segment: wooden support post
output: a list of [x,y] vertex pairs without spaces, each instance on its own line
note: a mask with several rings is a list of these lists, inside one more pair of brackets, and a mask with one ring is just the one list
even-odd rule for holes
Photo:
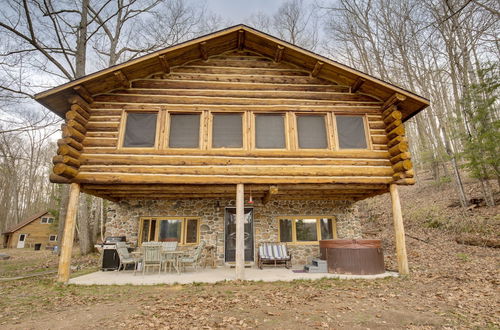
[[205,61],[208,60],[208,51],[206,45],[208,43],[204,42],[201,42],[199,45],[199,49],[202,57]]
[[322,68],[324,64],[323,62],[319,61],[317,61],[311,73],[311,77],[317,77]]
[[238,33],[238,50],[243,50],[244,48],[245,35],[245,31],[243,30],[239,30]]
[[245,261],[244,254],[244,184],[237,184],[236,191],[236,254],[235,258],[236,264],[235,268],[236,270],[236,280],[244,280],[244,265]]
[[67,283],[69,279],[70,273],[71,257],[73,245],[76,223],[76,219],[78,208],[78,202],[80,190],[80,185],[77,183],[71,183],[70,188],[68,206],[66,216],[60,256],[59,260],[58,275],[57,281],[63,283]]
[[162,70],[165,74],[169,74],[170,72],[170,66],[167,59],[166,60],[166,55],[159,55],[158,58],[158,60],[162,68]]
[[351,93],[353,93],[357,92],[362,85],[363,85],[366,80],[366,79],[360,77],[359,76],[351,87]]
[[409,270],[407,256],[405,241],[405,236],[404,229],[401,206],[398,191],[396,184],[390,184],[390,192],[391,196],[393,217],[395,232],[395,238],[398,267],[399,272],[401,275],[405,275],[409,274]]
[[271,200],[272,196],[277,194],[278,192],[278,187],[274,185],[269,187],[269,190],[265,195],[262,201],[262,202],[264,205],[268,203]]
[[282,58],[284,51],[284,46],[278,45],[277,46],[277,47],[275,55],[274,61],[278,63],[279,62],[283,59]]

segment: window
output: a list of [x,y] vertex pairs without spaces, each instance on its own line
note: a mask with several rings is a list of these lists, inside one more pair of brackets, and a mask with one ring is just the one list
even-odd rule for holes
[[367,145],[365,129],[364,121],[364,117],[360,116],[353,116],[339,115],[336,116],[337,130],[339,145],[339,149],[366,149]]
[[126,113],[126,123],[123,147],[154,147],[156,138],[157,113]]
[[212,148],[242,148],[243,144],[242,123],[242,114],[214,114],[213,117],[212,140]]
[[311,244],[323,239],[332,239],[337,237],[336,230],[336,223],[333,218],[321,217],[292,217],[286,218],[279,219],[279,242],[288,242],[300,244]]
[[41,219],[41,223],[44,224],[52,224],[54,222],[54,218],[50,217],[42,217]]
[[328,143],[325,122],[325,115],[298,115],[297,118],[298,144],[300,149],[324,149],[328,148]]
[[200,221],[198,218],[186,217],[171,217],[167,218],[141,218],[139,238],[141,243],[151,241],[158,241],[163,242],[172,241],[176,241],[180,244],[197,244],[199,240],[199,227]]
[[57,241],[57,235],[50,235],[49,237],[49,241],[54,242],[52,241]]
[[199,148],[200,124],[200,114],[170,114],[170,123],[169,146],[171,148]]
[[260,115],[256,115],[255,119],[256,133],[255,140],[255,144],[256,148],[263,149],[285,149],[285,140],[284,117],[283,115],[274,115],[262,114]]

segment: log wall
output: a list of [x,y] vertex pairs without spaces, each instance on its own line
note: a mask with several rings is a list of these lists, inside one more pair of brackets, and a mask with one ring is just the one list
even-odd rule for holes
[[[322,66],[318,65],[310,72],[288,63],[246,51],[232,51],[227,53],[193,61],[181,66],[158,65],[159,72],[143,79],[129,81],[121,74],[115,75],[122,83],[122,88],[102,94],[89,96],[85,91],[78,91],[81,97],[72,97],[63,130],[63,139],[59,141],[58,155],[54,159],[53,182],[80,182],[84,190],[112,198],[122,198],[133,193],[129,190],[111,189],[112,185],[147,185],[154,184],[169,187],[180,184],[205,185],[229,185],[239,183],[258,185],[297,185],[297,191],[291,189],[288,197],[300,197],[300,184],[331,184],[332,190],[327,195],[324,190],[311,189],[310,193],[325,196],[356,199],[387,191],[388,185],[396,180],[401,183],[411,176],[411,166],[403,127],[395,102],[388,104],[365,94],[351,92],[352,87],[340,85],[317,77]],[[124,115],[125,111],[159,111],[159,123],[157,127],[159,140],[154,148],[121,148],[125,124]],[[211,112],[244,112],[244,147],[239,149],[210,149]],[[168,115],[172,112],[195,112],[201,114],[201,145],[199,149],[168,149],[165,141],[168,131]],[[286,115],[287,148],[282,150],[257,150],[253,144],[254,129],[252,118],[253,114],[280,112]],[[325,115],[328,128],[329,148],[322,150],[306,150],[297,148],[295,114],[320,113]],[[367,150],[339,150],[335,127],[335,114],[354,114],[364,116],[368,143]],[[333,186],[351,184],[354,190],[340,194]],[[146,188],[136,193],[138,197],[160,192]],[[93,189],[99,185],[110,185],[108,189]],[[165,198],[171,197],[172,192],[162,191]],[[369,186],[355,190],[360,185]],[[266,194],[266,188],[259,193]]]

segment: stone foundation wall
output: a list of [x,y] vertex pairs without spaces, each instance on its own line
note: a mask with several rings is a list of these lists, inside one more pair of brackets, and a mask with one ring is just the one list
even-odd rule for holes
[[[200,231],[201,239],[206,241],[208,245],[216,246],[219,263],[224,263],[224,207],[235,206],[234,200],[224,199],[185,199],[183,200],[126,200],[110,204],[107,215],[106,236],[126,235],[129,241],[137,243],[140,217],[163,217],[180,216],[187,217],[191,216],[201,218]],[[357,206],[351,202],[323,200],[313,201],[308,200],[302,201],[272,201],[264,205],[257,199],[252,206],[254,210],[254,235],[255,249],[258,249],[260,242],[278,241],[278,217],[295,216],[334,216],[337,220],[337,230],[338,238],[361,238],[361,229],[358,214]],[[289,244],[289,248],[293,256],[293,264],[306,264],[311,258],[319,255],[319,245],[295,245]]]

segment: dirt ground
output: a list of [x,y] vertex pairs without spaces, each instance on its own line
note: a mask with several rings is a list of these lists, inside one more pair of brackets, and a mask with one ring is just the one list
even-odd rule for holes
[[[290,329],[319,328],[352,329],[500,329],[499,249],[458,244],[455,240],[456,235],[463,234],[498,237],[499,208],[480,207],[466,212],[456,207],[448,207],[452,202],[454,194],[445,187],[417,187],[402,189],[407,235],[407,245],[411,276],[368,281],[358,280],[324,280],[265,283],[261,282],[224,282],[213,285],[157,286],[61,286],[54,283],[54,275],[11,281],[0,281],[0,328],[7,329],[160,328],[259,328]],[[381,196],[361,205],[366,236],[383,238],[386,268],[396,269],[388,196]],[[0,261],[0,277],[12,276],[37,269],[53,269],[56,264],[55,257],[45,252],[37,255],[21,253],[9,261]],[[77,258],[75,263],[88,271],[95,267],[96,256]],[[0,250],[3,254],[13,250]]]

